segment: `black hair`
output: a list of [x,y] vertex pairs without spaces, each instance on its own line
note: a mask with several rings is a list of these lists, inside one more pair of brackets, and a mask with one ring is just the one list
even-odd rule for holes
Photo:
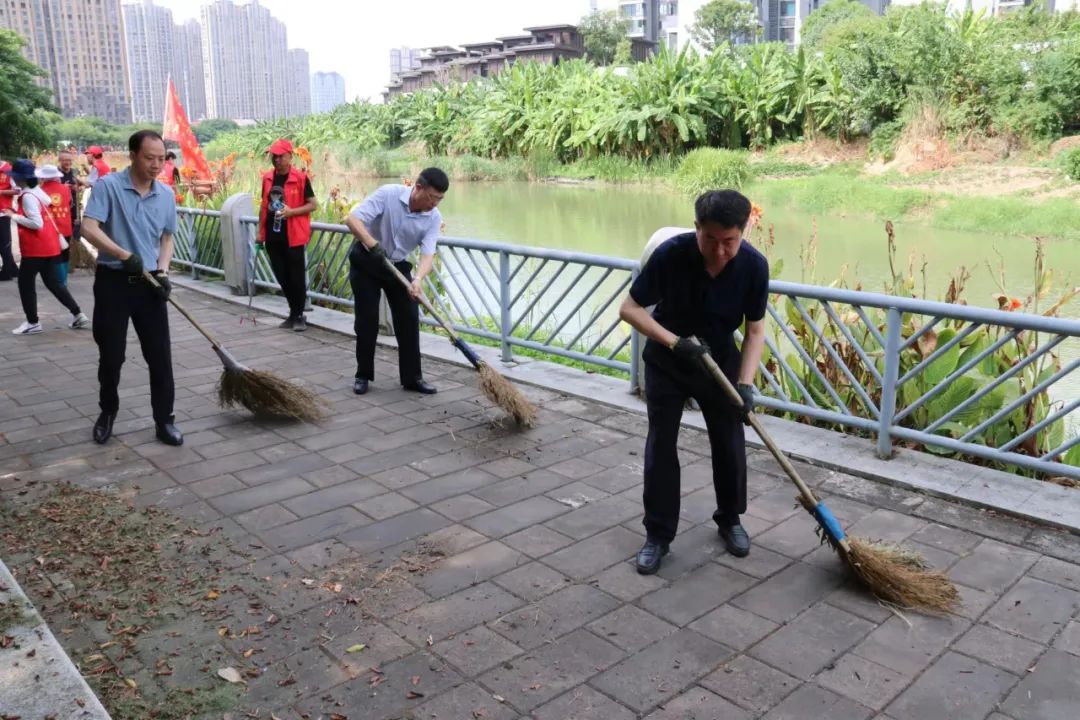
[[176,156],[174,152],[170,150],[170,151],[167,152],[166,156],[166,160],[175,160]]
[[130,152],[135,153],[139,152],[146,139],[158,140],[164,142],[160,134],[152,130],[140,130],[130,136],[128,144]]
[[441,193],[447,192],[449,185],[449,179],[444,171],[436,167],[430,167],[423,170],[419,175],[417,181],[417,185],[430,187]]
[[38,186],[39,182],[38,177],[34,176],[19,181],[20,186],[27,188],[33,188]]
[[695,203],[695,216],[698,224],[714,224],[726,229],[731,228],[745,229],[751,213],[752,206],[750,200],[740,193],[734,190],[718,190],[706,192],[699,196]]

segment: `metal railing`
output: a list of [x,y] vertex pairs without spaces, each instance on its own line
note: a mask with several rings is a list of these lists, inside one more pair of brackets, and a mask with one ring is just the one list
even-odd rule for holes
[[[775,412],[876,436],[879,455],[889,456],[895,443],[915,445],[940,454],[960,453],[1080,481],[1080,321],[1016,313],[865,292],[775,281],[771,282],[765,355],[761,367],[760,405]],[[426,282],[427,296],[458,332],[499,344],[503,361],[512,361],[514,349],[532,351],[627,375],[637,391],[639,335],[619,320],[617,310],[640,266],[633,260],[450,237],[441,238],[435,269]],[[315,223],[307,257],[310,299],[352,308],[348,255],[353,239],[344,226]],[[253,251],[257,217],[239,218],[248,231],[250,287],[279,289],[265,254]]]
[[224,276],[223,252],[220,233],[221,213],[217,211],[183,207],[177,207],[177,230],[174,236],[174,251],[173,262],[190,270],[193,278],[198,278],[199,272],[220,276]]

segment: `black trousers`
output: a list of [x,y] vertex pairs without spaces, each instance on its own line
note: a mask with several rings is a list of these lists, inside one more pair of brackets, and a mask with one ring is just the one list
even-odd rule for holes
[[[670,351],[650,340],[645,348],[645,391],[649,426],[644,457],[644,524],[649,537],[662,543],[670,543],[677,533],[681,494],[677,441],[684,407],[688,397],[693,397],[701,407],[707,427],[712,454],[713,482],[717,505],[713,518],[718,525],[724,524],[724,517],[740,515],[746,511],[746,461],[744,427],[735,407],[725,398],[721,389],[704,369],[675,357]],[[716,360],[733,384],[737,379],[741,357],[737,350],[732,350]]]
[[0,278],[5,279],[12,279],[17,276],[18,268],[15,262],[12,252],[12,222],[8,217],[0,216]]
[[[374,380],[374,357],[377,337],[380,294],[385,291],[390,308],[398,345],[400,382],[405,386],[422,378],[419,339],[419,307],[399,281],[389,273],[381,263],[370,257],[357,241],[350,252],[350,281],[355,303],[354,311],[356,340],[357,378]],[[404,260],[394,264],[400,272],[411,281],[412,264]]]
[[304,246],[289,247],[287,240],[267,240],[266,247],[272,269],[276,278],[289,305],[291,319],[299,318],[302,314],[306,303],[307,289],[305,258],[305,250]]
[[119,408],[118,389],[122,366],[125,360],[127,334],[129,319],[134,326],[150,376],[151,404],[155,423],[172,423],[175,392],[171,359],[171,344],[168,324],[167,303],[154,294],[148,282],[137,276],[130,276],[124,271],[111,270],[99,266],[95,275],[94,294],[93,336],[99,348],[98,378],[100,385],[99,405],[103,412],[115,414]]
[[39,321],[35,283],[36,277],[40,275],[46,287],[60,303],[74,315],[80,313],[80,307],[61,280],[58,266],[59,256],[45,258],[35,257],[23,257],[18,272],[18,287],[23,310],[28,322],[35,323]]

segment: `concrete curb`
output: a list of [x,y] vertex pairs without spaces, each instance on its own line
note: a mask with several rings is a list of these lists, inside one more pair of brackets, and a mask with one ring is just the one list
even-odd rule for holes
[[0,707],[5,717],[40,718],[53,717],[59,720],[109,720],[109,716],[78,670],[29,601],[4,563],[0,560],[0,603],[20,603],[24,608],[25,618],[11,627],[0,629],[0,636],[10,636],[14,640],[8,648],[0,648]]
[[[1080,534],[1080,490],[1065,488],[1058,485],[911,450],[899,449],[891,460],[878,459],[871,440],[771,417],[762,420],[779,447],[790,456],[817,466],[983,508]],[[522,357],[519,362],[503,364],[497,347],[473,346],[479,356],[511,380],[642,415],[646,414],[644,401],[631,394],[626,380],[588,373],[559,364]],[[310,326],[353,336],[353,315],[316,306],[306,315]],[[421,332],[421,351],[424,356],[461,366],[468,366],[467,360],[443,338]],[[173,276],[175,284],[230,303],[247,306],[248,296],[235,296],[222,284]],[[284,300],[276,295],[255,296],[252,309],[284,318],[289,314]],[[699,412],[685,412],[683,426],[704,429],[704,421]],[[752,431],[748,433],[748,444],[759,449],[765,446]],[[394,337],[379,336],[380,345],[397,347]]]

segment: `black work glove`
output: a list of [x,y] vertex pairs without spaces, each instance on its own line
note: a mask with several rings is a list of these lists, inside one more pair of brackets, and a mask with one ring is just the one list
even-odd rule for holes
[[130,275],[142,275],[144,268],[141,257],[137,252],[132,252],[129,257],[121,261],[123,269]]
[[703,343],[699,343],[690,338],[680,336],[671,349],[676,356],[688,361],[699,362],[709,352],[709,348]]
[[153,291],[163,302],[167,302],[171,293],[172,287],[170,279],[166,274],[159,270],[151,273],[157,284],[151,284]]
[[381,264],[387,257],[384,249],[380,243],[376,242],[374,246],[366,247],[367,252],[372,259]]
[[750,414],[752,413],[755,402],[754,397],[754,390],[752,385],[743,383],[739,383],[735,388],[742,402],[742,407],[738,411],[743,422],[748,425],[750,424]]

